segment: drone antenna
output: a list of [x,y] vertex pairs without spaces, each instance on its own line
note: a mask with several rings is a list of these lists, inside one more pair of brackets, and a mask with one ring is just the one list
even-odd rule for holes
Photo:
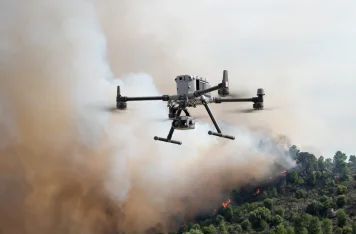
[[229,95],[229,85],[228,76],[228,72],[227,70],[223,70],[222,86],[223,87],[219,88],[218,92],[219,96],[220,96],[224,97]]

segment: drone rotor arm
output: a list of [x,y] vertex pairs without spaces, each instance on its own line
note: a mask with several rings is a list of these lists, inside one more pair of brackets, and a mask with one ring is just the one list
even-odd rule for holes
[[257,98],[214,98],[214,102],[216,103],[233,102],[256,102],[258,101]]
[[135,101],[151,101],[158,100],[167,101],[171,98],[170,97],[169,95],[164,95],[162,96],[153,96],[137,97],[132,97],[122,96],[118,96],[117,101],[118,102]]
[[118,109],[126,109],[127,107],[126,101],[155,101],[157,100],[168,101],[174,97],[172,96],[167,95],[157,96],[152,96],[134,97],[122,96],[120,90],[120,86],[117,86],[117,87],[116,105]]

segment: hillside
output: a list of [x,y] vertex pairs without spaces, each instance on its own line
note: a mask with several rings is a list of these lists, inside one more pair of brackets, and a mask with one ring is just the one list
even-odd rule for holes
[[356,233],[356,222],[355,218],[356,210],[356,157],[352,155],[348,157],[340,151],[336,152],[333,158],[324,159],[322,156],[318,158],[308,152],[301,152],[294,146],[289,149],[297,165],[291,171],[282,170],[280,175],[256,187],[242,187],[231,192],[230,199],[222,203],[221,207],[212,214],[204,217],[197,217],[195,221],[182,226],[177,233],[182,234],[210,234],[245,233],[304,234],[311,233],[316,234],[327,233]]

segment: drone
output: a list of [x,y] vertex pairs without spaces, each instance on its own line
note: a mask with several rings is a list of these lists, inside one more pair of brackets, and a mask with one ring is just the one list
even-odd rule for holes
[[[228,72],[227,70],[223,70],[223,75],[222,82],[217,85],[212,87],[207,80],[201,77],[192,75],[180,75],[175,78],[177,93],[176,95],[148,96],[146,97],[134,97],[122,96],[120,90],[120,86],[117,86],[116,108],[120,110],[127,109],[127,101],[155,101],[157,100],[166,101],[169,109],[168,118],[173,122],[166,138],[155,136],[154,140],[181,145],[182,141],[173,140],[172,137],[175,130],[191,130],[195,129],[196,118],[190,115],[188,108],[195,108],[200,105],[204,106],[210,118],[214,125],[217,132],[209,131],[207,134],[228,139],[235,140],[234,136],[223,134],[210,109],[207,103],[216,103],[218,104],[228,102],[253,102],[253,109],[258,110],[262,110],[264,107],[263,103],[264,101],[264,89],[260,88],[257,89],[257,96],[250,98],[222,98],[230,95],[229,89]],[[218,95],[221,97],[212,97],[211,92],[215,91],[218,90]],[[181,116],[182,112],[184,112],[186,116]]]

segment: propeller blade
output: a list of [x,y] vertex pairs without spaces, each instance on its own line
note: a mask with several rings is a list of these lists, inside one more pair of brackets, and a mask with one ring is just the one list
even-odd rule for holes
[[245,109],[231,110],[227,111],[230,113],[254,113],[266,111],[277,110],[282,109],[284,108],[278,107],[266,107],[268,108],[258,109],[249,108]]
[[[159,122],[164,122],[173,121],[173,119],[169,119],[168,117],[163,117],[165,118],[155,118],[151,120]],[[191,114],[191,117],[198,119],[196,120],[210,118],[208,115],[195,115]]]
[[247,91],[233,91],[235,92],[230,92],[229,95],[225,96],[227,97],[232,98],[245,98],[251,96]]
[[108,105],[91,105],[90,108],[95,111],[102,112],[106,112],[116,114],[122,114],[126,111],[124,110],[120,110],[115,107],[116,106]]

